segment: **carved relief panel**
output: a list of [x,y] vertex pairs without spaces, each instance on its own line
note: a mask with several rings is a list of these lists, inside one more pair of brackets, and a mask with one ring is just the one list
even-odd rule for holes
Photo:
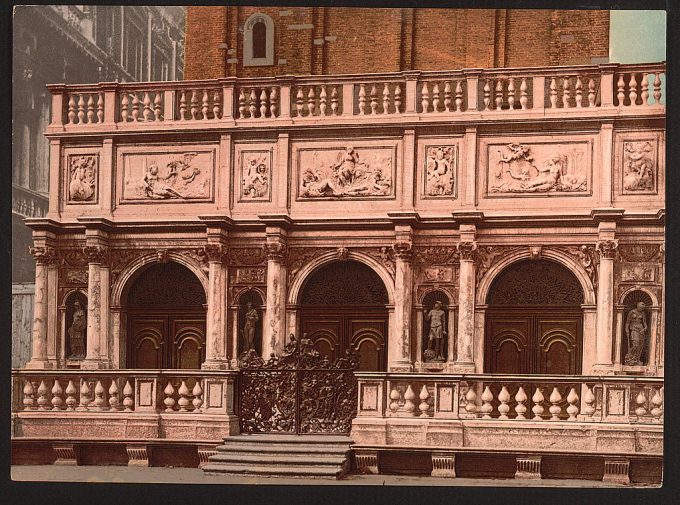
[[203,147],[189,146],[159,148],[153,152],[150,148],[128,148],[121,151],[118,158],[118,165],[121,176],[120,203],[171,202],[186,202],[213,201],[214,166],[215,150]]
[[98,200],[99,155],[96,153],[83,153],[73,154],[69,153],[66,157],[64,180],[64,200],[68,205],[77,204],[96,204]]
[[396,148],[392,146],[362,146],[347,144],[344,145],[297,148],[295,153],[298,187],[297,200],[330,199],[382,199],[395,197],[396,158]]
[[455,198],[457,193],[458,155],[457,145],[426,145],[424,151],[424,163],[422,179],[423,194],[423,198]]
[[616,172],[615,181],[616,193],[623,195],[655,195],[659,193],[660,184],[664,176],[663,167],[663,150],[661,137],[663,133],[647,132],[642,133],[632,132],[617,134],[616,141],[615,168]]
[[238,179],[236,186],[238,192],[237,201],[241,202],[260,201],[271,201],[272,183],[272,169],[273,147],[267,148],[249,148],[238,146],[236,148],[236,156]]
[[482,141],[482,152],[485,159],[482,166],[486,197],[545,196],[549,195],[572,196],[591,195],[591,184],[592,162],[594,149],[592,138],[573,138],[561,140],[546,139],[523,141],[513,138]]
[[620,285],[619,292],[628,288],[632,285],[655,285],[661,283],[660,274],[660,268],[663,258],[663,254],[658,244],[620,244],[618,249],[619,259],[615,264],[615,269],[617,281]]

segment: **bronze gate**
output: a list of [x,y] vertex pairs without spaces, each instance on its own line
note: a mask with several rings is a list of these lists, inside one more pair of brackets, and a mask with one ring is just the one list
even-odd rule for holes
[[317,434],[350,434],[351,422],[357,412],[357,383],[354,373],[359,364],[359,355],[350,348],[345,355],[332,363],[313,348],[311,341],[305,338],[298,341],[292,338],[287,345],[281,357],[273,357],[265,362],[252,350],[241,361],[239,382],[240,429],[242,433]]

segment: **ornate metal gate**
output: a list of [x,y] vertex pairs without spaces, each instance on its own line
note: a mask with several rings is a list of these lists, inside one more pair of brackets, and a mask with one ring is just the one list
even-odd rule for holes
[[240,427],[242,433],[321,434],[349,434],[352,420],[357,414],[357,382],[353,372],[359,365],[358,353],[349,350],[345,356],[331,363],[316,351],[309,340],[303,338],[298,342],[293,336],[280,357],[272,357],[266,362],[253,351],[246,353],[241,361],[239,381]]

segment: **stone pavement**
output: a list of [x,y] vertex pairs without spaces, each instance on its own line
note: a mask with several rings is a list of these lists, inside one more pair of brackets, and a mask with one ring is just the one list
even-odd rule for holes
[[483,486],[506,487],[565,487],[580,488],[627,487],[614,484],[588,480],[560,480],[554,479],[532,480],[499,479],[447,478],[436,478],[424,476],[380,475],[350,475],[341,480],[323,479],[306,479],[217,475],[205,475],[202,470],[193,468],[174,468],[156,467],[146,468],[119,466],[90,466],[27,465],[11,467],[11,479],[17,481],[89,482],[201,484],[278,485],[350,485],[354,484],[380,486]]

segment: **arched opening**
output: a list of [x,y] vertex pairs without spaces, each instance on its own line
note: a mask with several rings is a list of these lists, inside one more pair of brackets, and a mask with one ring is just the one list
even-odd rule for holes
[[303,334],[312,341],[316,349],[332,362],[343,355],[350,347],[358,351],[360,358],[360,370],[369,371],[383,371],[386,366],[386,350],[388,319],[387,305],[388,295],[384,284],[378,274],[368,266],[358,261],[349,260],[336,262],[323,266],[311,274],[302,287],[300,298],[300,322]]
[[155,369],[164,368],[199,369],[205,357],[206,298],[202,284],[196,276],[185,266],[173,262],[153,264],[143,269],[130,279],[123,294],[123,298],[127,312],[127,341],[126,368],[148,368]]
[[253,25],[252,32],[253,45],[252,46],[252,58],[266,58],[267,29],[266,24],[262,21],[258,21]]
[[575,275],[564,266],[549,260],[523,260],[512,264],[500,273],[492,283],[488,294],[485,330],[485,371],[490,373],[567,375],[581,373],[583,311],[581,307],[584,301],[583,289]]

